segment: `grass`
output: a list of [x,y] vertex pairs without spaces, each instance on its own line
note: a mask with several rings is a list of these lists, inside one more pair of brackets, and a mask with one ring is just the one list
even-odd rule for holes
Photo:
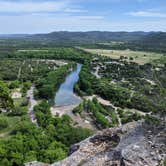
[[164,66],[166,63],[166,55],[161,57],[160,58],[153,61],[153,63],[159,66]]
[[[109,57],[113,59],[118,59],[122,56],[127,57],[127,59],[125,60],[135,62],[141,65],[146,64],[144,63],[149,63],[159,59],[162,57],[163,57],[163,55],[158,53],[148,52],[139,51],[125,50],[114,50],[98,49],[85,49],[81,48],[85,51],[91,53],[100,55]],[[130,58],[133,58],[133,60],[130,60]]]

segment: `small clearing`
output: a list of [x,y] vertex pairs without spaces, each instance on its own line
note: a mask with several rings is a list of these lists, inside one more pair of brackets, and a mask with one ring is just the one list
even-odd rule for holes
[[22,97],[21,89],[19,88],[18,88],[14,90],[11,95],[12,99],[17,99]]

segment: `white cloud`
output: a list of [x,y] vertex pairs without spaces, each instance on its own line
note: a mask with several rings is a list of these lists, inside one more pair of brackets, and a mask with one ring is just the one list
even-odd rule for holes
[[133,12],[127,13],[132,16],[143,17],[155,17],[166,18],[166,13],[155,12],[147,11],[136,11],[138,12]]
[[0,12],[9,13],[25,13],[42,12],[54,12],[62,10],[66,7],[67,7],[68,3],[69,2],[65,1],[61,0],[63,1],[55,1],[57,2],[51,1],[47,1],[43,2],[45,1],[35,2],[36,1],[32,2],[33,1],[29,2],[22,2],[24,1],[15,2],[0,1]]
[[39,15],[41,14],[35,15],[30,15],[26,14],[28,15],[10,16],[0,16],[0,20],[1,24],[0,29],[0,34],[17,33],[45,33],[55,31],[91,31],[95,30],[108,31],[157,31],[161,30],[162,31],[166,31],[166,21],[161,20],[155,21],[144,21],[138,22],[137,20],[131,21],[125,22],[127,21],[110,21],[103,19],[99,16],[86,16],[81,19],[80,20],[80,16],[58,16],[60,17],[54,16],[49,17],[51,16],[48,14]]
[[101,20],[105,18],[102,16],[75,16],[75,18],[82,20]]
[[63,10],[65,11],[63,12],[72,13],[87,13],[89,11],[86,10],[73,8],[67,8]]
[[102,28],[101,24],[105,25],[107,24],[103,23],[102,17],[98,16],[58,16],[60,17],[52,16],[48,15],[50,14],[40,15],[32,15],[26,14],[28,15],[10,16],[0,16],[0,22],[2,23],[0,27],[0,34],[7,33],[45,33],[53,31],[61,31],[65,30],[74,31],[78,31],[97,30],[102,30]]

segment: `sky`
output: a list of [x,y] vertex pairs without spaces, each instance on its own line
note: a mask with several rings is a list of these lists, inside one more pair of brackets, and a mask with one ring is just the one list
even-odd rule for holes
[[56,31],[166,31],[166,0],[0,0],[0,34],[23,34],[46,33]]

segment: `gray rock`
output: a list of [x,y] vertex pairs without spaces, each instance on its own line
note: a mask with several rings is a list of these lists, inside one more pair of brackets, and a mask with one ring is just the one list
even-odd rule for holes
[[[97,133],[93,136],[71,147],[71,155],[67,158],[59,162],[52,164],[46,164],[49,166],[156,166],[166,157],[165,150],[165,141],[166,135],[165,131],[161,131],[156,138],[156,132],[153,136],[153,132],[148,132],[148,129],[144,126],[143,122],[132,122],[119,127],[114,128],[106,129]],[[24,166],[45,166],[44,164],[35,162],[30,165],[28,163]],[[150,133],[151,137],[148,137]],[[154,146],[151,146],[152,142]],[[157,148],[151,148],[155,146]],[[157,142],[157,147],[156,145]]]

